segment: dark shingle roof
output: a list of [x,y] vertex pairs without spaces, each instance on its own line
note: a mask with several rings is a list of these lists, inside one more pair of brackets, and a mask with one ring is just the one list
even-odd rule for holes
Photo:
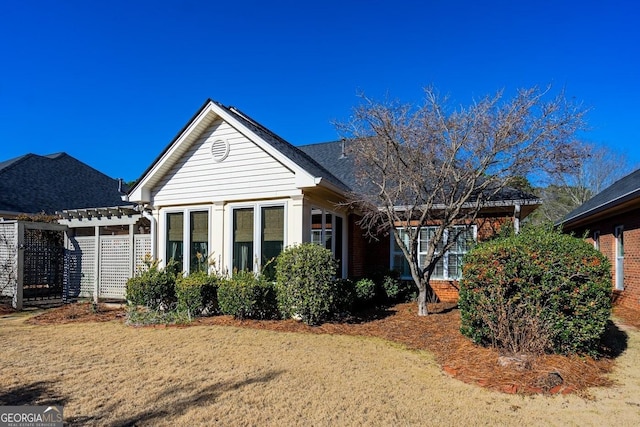
[[624,177],[605,189],[565,216],[561,223],[567,223],[614,206],[620,203],[627,201],[632,198],[640,197],[640,169]]
[[349,188],[349,190],[356,190],[357,185],[355,175],[355,166],[353,156],[348,153],[344,141],[335,141],[331,142],[319,143],[297,147],[329,171]]
[[12,159],[0,163],[0,211],[23,213],[37,213],[44,212],[50,214],[66,209],[74,209],[92,207],[103,207],[121,205],[122,201],[118,189],[118,181],[107,176],[93,168],[65,153],[57,153],[45,156],[33,154],[28,154]]
[[[337,141],[300,146],[299,148],[323,166],[348,186],[354,192],[368,192],[375,191],[371,188],[366,188],[366,183],[359,182],[355,177],[356,166],[354,161],[354,157],[349,148],[348,141]],[[539,199],[535,196],[511,187],[505,187],[497,194],[492,197],[492,201],[505,200],[517,200],[534,202]]]
[[[222,109],[233,117],[240,123],[306,171],[315,177],[320,177],[324,180],[329,182],[341,190],[355,192],[373,191],[367,182],[356,179],[356,170],[354,157],[350,152],[348,141],[343,140],[305,145],[296,147],[279,136],[240,110],[232,106],[226,106],[209,98],[192,118],[165,148],[156,159],[142,175],[139,181],[152,169],[154,164],[158,162],[201,112],[211,103]],[[524,200],[533,203],[539,201],[536,197],[512,188],[505,188],[495,200]]]
[[300,147],[296,147],[268,129],[238,109],[231,106],[227,107],[215,101],[212,101],[235,117],[236,119],[253,132],[260,136],[263,140],[271,145],[309,173],[316,177],[321,177],[327,180],[342,190],[349,190],[348,185],[333,173],[333,169],[329,169],[326,165],[313,156],[311,156]]

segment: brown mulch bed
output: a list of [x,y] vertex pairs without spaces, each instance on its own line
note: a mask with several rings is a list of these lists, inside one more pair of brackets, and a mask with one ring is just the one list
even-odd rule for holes
[[[499,352],[494,349],[476,346],[460,334],[460,314],[454,304],[429,304],[430,316],[418,317],[416,303],[404,303],[382,310],[366,313],[339,323],[328,322],[316,327],[311,327],[294,320],[237,320],[230,316],[216,316],[196,319],[191,325],[218,325],[244,327],[276,331],[324,334],[338,334],[376,337],[399,343],[410,349],[430,351],[447,374],[465,382],[508,393],[535,394],[577,393],[587,397],[586,391],[589,387],[613,385],[607,376],[614,366],[615,358],[626,349],[626,334],[611,322],[603,341],[604,356],[596,360],[588,357],[547,355],[523,359],[519,358],[513,363],[502,366]],[[40,325],[89,321],[107,321],[125,318],[125,308],[100,305],[97,311],[93,309],[91,304],[69,304],[46,312],[29,319],[28,323]],[[621,307],[615,307],[614,314],[623,328],[640,328],[640,312]]]
[[15,310],[8,304],[0,304],[0,316],[10,314],[15,312]]

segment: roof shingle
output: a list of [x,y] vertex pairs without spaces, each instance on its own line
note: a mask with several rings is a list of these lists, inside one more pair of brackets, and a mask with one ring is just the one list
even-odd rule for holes
[[640,197],[640,169],[639,169],[624,177],[594,196],[583,204],[566,215],[560,223],[568,223],[591,214],[614,206],[633,197]]
[[66,209],[114,206],[123,204],[118,189],[118,181],[109,177],[64,152],[44,156],[33,154],[28,154],[9,160],[0,163],[0,211],[20,213],[38,213],[43,212],[49,214]]

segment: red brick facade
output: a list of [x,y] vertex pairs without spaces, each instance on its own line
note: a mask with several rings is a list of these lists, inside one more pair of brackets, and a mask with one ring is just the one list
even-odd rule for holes
[[[611,261],[611,275],[614,303],[640,310],[640,209],[637,207],[633,209],[606,216],[583,223],[577,227],[565,227],[565,231],[574,233],[578,237],[582,237],[587,233],[586,240],[593,244],[594,231],[599,233],[599,250]],[[624,244],[624,254],[622,265],[624,281],[622,290],[615,289],[617,269],[616,255],[617,245],[616,230],[617,226],[622,226],[623,233],[622,237]]]
[[[390,269],[390,254],[391,248],[389,236],[384,236],[374,241],[366,237],[357,223],[359,217],[350,214],[348,223],[349,231],[349,246],[348,273],[349,277],[363,277],[375,272],[386,271]],[[496,234],[506,222],[511,220],[510,216],[494,216],[477,220],[478,227],[477,234],[478,241],[486,240]],[[458,298],[458,280],[431,280],[430,284],[438,299],[443,302],[456,302]]]

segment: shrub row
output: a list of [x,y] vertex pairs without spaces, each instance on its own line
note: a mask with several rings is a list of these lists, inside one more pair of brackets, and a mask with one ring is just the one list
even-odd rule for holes
[[348,313],[356,309],[362,309],[377,303],[397,301],[401,297],[408,294],[410,288],[391,275],[380,276],[375,280],[371,278],[363,278],[354,282],[350,280],[336,280],[337,261],[333,257],[331,251],[315,244],[307,243],[285,249],[278,257],[275,264],[275,281],[268,281],[266,276],[244,271],[236,272],[229,278],[197,272],[184,277],[174,273],[176,269],[171,265],[164,269],[160,269],[157,262],[146,261],[146,268],[127,282],[127,299],[130,304],[164,312],[174,310],[183,313],[190,319],[195,316],[219,313],[231,315],[237,318],[269,319],[274,318],[297,318],[311,325],[320,323],[335,315]]

